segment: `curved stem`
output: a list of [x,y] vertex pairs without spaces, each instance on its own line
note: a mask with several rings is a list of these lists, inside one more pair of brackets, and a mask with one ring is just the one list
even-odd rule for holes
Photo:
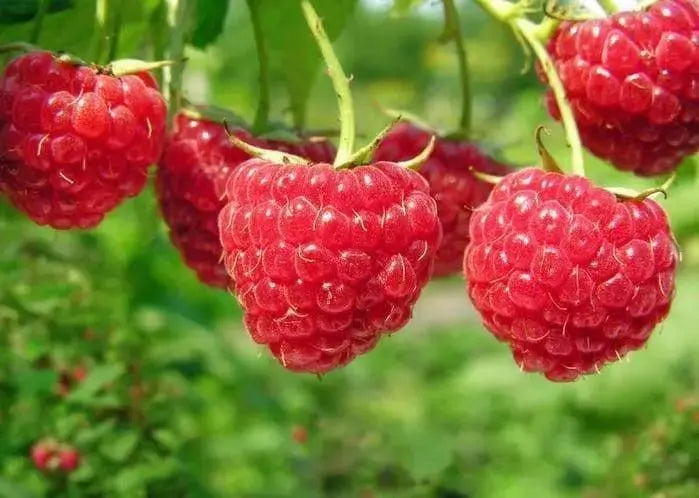
[[[168,59],[179,61],[183,60],[185,41],[185,27],[188,11],[188,0],[166,0],[166,14],[170,41],[167,52]],[[182,95],[182,86],[183,64],[178,64],[164,68],[163,79],[164,90],[169,106],[168,120],[171,122],[174,115],[180,107]]]
[[111,61],[117,58],[119,39],[123,15],[123,6],[124,0],[114,0],[112,7],[112,19],[109,36],[109,45],[107,55],[107,61]]
[[104,43],[107,37],[107,30],[109,6],[109,0],[96,0],[95,18],[96,32],[97,30],[96,37],[94,41],[94,47],[92,57],[94,62],[101,62],[102,54],[104,50]]
[[472,112],[469,77],[468,70],[468,57],[461,30],[459,16],[453,0],[443,0],[444,10],[444,19],[445,29],[444,36],[453,40],[456,50],[460,76],[462,100],[461,116],[459,124],[459,131],[464,137],[468,137],[470,131],[472,116]]
[[301,6],[308,25],[319,47],[326,65],[337,97],[340,115],[340,134],[337,154],[334,162],[335,166],[343,164],[351,157],[354,146],[355,134],[355,119],[349,82],[332,47],[331,43],[323,27],[322,22],[315,11],[309,0],[301,0]]
[[259,0],[246,0],[250,14],[257,53],[259,69],[258,90],[258,100],[257,109],[253,124],[253,132],[256,134],[263,132],[268,126],[270,103],[269,66],[267,48],[264,38],[259,11]]
[[574,174],[585,176],[582,144],[572,110],[567,100],[562,82],[547,51],[536,35],[537,25],[523,18],[518,18],[510,22],[514,28],[518,30],[534,51],[541,64],[543,69],[547,76],[548,82],[552,89],[561,114],[562,121],[568,143],[571,148],[571,167]]
[[32,44],[36,44],[38,42],[41,32],[44,18],[48,10],[49,4],[49,0],[39,0],[38,7],[29,41],[31,45]]

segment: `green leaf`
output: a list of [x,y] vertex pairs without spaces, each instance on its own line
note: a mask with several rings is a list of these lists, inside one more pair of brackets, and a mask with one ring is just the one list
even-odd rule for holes
[[[263,30],[268,46],[271,63],[282,70],[289,95],[291,108],[295,124],[303,125],[305,118],[305,107],[321,62],[321,55],[302,14],[298,0],[259,0],[261,4],[260,12]],[[339,35],[349,19],[357,4],[357,0],[314,0],[313,4],[322,20],[328,36],[333,39]]]
[[16,378],[18,386],[22,391],[28,395],[39,394],[48,394],[52,392],[58,380],[58,375],[55,371],[47,370],[29,370]]
[[403,447],[399,454],[403,465],[415,480],[419,482],[425,479],[435,477],[447,468],[453,457],[453,438],[446,434],[425,430],[421,430],[416,428],[416,430],[405,434],[402,441],[397,445]]
[[90,371],[84,381],[79,384],[77,388],[70,393],[66,400],[76,402],[86,402],[94,398],[98,391],[116,380],[124,373],[124,366],[115,364],[113,365],[102,365],[96,367]]
[[125,432],[110,436],[110,439],[105,439],[100,448],[101,453],[110,459],[116,462],[124,462],[132,453],[138,444],[140,436],[138,432],[134,430],[127,430]]
[[229,4],[228,0],[197,0],[196,5],[196,24],[192,35],[191,44],[196,47],[202,49],[215,41],[222,32]]
[[[39,0],[2,0],[0,3],[0,24],[12,24],[24,22],[32,20],[35,16],[38,10]],[[68,9],[72,6],[72,0],[49,0],[48,13],[53,13]]]

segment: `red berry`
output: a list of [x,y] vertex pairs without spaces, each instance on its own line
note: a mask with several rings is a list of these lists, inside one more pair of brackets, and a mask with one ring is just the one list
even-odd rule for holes
[[66,472],[71,472],[78,468],[80,464],[81,457],[78,451],[74,449],[65,449],[59,452],[59,465],[60,469]]
[[[472,211],[486,200],[492,186],[477,179],[468,168],[472,167],[479,171],[492,174],[504,174],[508,169],[482,153],[475,144],[467,142],[437,139],[434,150],[428,159],[419,170],[429,183],[431,196],[436,200],[439,218],[443,229],[443,239],[438,251],[435,265],[434,276],[446,276],[460,271],[463,258],[463,252],[468,242],[468,226]],[[409,123],[399,123],[380,145],[375,154],[375,160],[402,161],[414,157],[422,151],[429,141],[431,134]]]
[[430,277],[441,233],[434,200],[429,197],[429,187],[421,176],[394,163],[380,162],[351,169],[334,170],[329,164],[283,165],[252,159],[240,166],[228,181],[226,191],[229,202],[220,213],[219,224],[227,271],[234,281],[234,291],[244,309],[244,318],[248,331],[255,342],[267,345],[272,354],[289,370],[322,373],[346,364],[357,356],[372,349],[382,335],[398,331],[410,318],[413,305]]
[[47,469],[48,464],[53,455],[53,451],[50,446],[43,442],[37,442],[31,449],[31,457],[36,468],[40,470],[44,470]]
[[[699,4],[691,0],[661,0],[642,11],[622,12],[605,19],[562,23],[551,40],[548,48],[564,86],[585,146],[594,154],[609,161],[619,169],[632,171],[639,175],[656,175],[674,170],[683,158],[699,151]],[[547,105],[553,117],[560,120],[560,114],[550,89],[547,95]]]
[[152,79],[142,75],[126,75],[118,78],[99,73],[97,69],[58,61],[50,52],[33,52],[16,58],[8,65],[0,82],[0,187],[15,205],[37,223],[60,229],[94,227],[115,207],[127,197],[137,195],[145,186],[148,166],[160,155],[165,129],[166,106]]
[[292,439],[295,443],[299,444],[303,444],[307,443],[309,434],[307,428],[303,426],[294,426],[292,430]]
[[[231,144],[223,125],[209,121],[193,119],[179,113],[175,118],[174,130],[167,140],[159,166],[156,181],[158,196],[163,216],[170,229],[170,238],[181,253],[187,265],[195,271],[201,281],[211,286],[225,288],[229,280],[222,261],[217,222],[217,215],[226,203],[223,199],[226,181],[236,166],[251,157]],[[304,156],[317,161],[333,161],[334,147],[327,141],[288,144],[281,142],[272,143],[253,138],[247,131],[237,129],[233,134],[250,143]]]
[[653,200],[623,201],[584,178],[528,168],[507,176],[495,187],[486,203],[473,213],[470,226],[471,241],[465,253],[464,272],[469,283],[469,294],[485,325],[498,339],[508,343],[516,361],[524,371],[540,371],[553,381],[569,381],[597,371],[605,364],[643,346],[657,324],[667,316],[674,294],[678,252],[664,210]]

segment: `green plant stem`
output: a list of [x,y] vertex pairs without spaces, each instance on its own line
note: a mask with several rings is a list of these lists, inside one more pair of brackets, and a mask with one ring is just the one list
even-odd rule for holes
[[536,32],[537,25],[523,18],[512,21],[513,27],[519,31],[534,51],[547,77],[549,85],[552,89],[561,114],[562,122],[565,130],[566,138],[571,149],[571,168],[573,173],[581,176],[585,175],[582,144],[572,110],[567,100],[562,82],[547,51],[541,42],[537,37]]
[[622,9],[621,5],[618,4],[616,0],[598,0],[598,3],[600,3],[604,10],[609,14],[613,14],[621,11]]
[[113,0],[111,15],[111,25],[109,31],[109,44],[107,54],[107,62],[117,59],[118,46],[123,16],[123,8],[124,0]]
[[[170,39],[167,54],[169,60],[182,61],[184,53],[186,31],[185,26],[188,14],[188,0],[166,0],[167,22]],[[178,110],[181,105],[182,93],[182,88],[183,64],[176,64],[171,66],[164,68],[163,77],[163,81],[166,98],[169,103],[169,113],[168,118],[170,124],[174,115]]]
[[340,115],[340,134],[337,154],[334,162],[335,166],[345,164],[352,155],[354,144],[356,129],[353,105],[349,82],[332,47],[331,43],[323,27],[322,22],[315,11],[309,0],[301,0],[301,6],[308,25],[320,49],[335,91],[338,103]]
[[543,43],[547,36],[556,26],[555,21],[545,21],[540,24],[536,24],[526,19],[521,6],[502,0],[476,0],[487,12],[500,21],[509,25],[515,33],[520,35],[534,52],[547,76],[548,83],[553,92],[561,114],[561,118],[565,131],[567,141],[571,149],[571,168],[573,173],[584,176],[584,162],[582,145],[578,129],[570,106],[567,100],[563,85],[552,61]]
[[258,0],[247,0],[247,3],[251,19],[256,47],[259,68],[258,87],[258,100],[256,113],[253,124],[253,133],[259,134],[267,129],[269,120],[270,104],[269,65],[267,47],[265,41],[260,17]]
[[468,57],[461,30],[459,16],[453,0],[443,0],[444,11],[445,37],[453,39],[456,50],[460,76],[462,101],[461,115],[459,125],[460,134],[464,137],[468,137],[470,132],[472,117],[472,110],[469,78],[468,69]]
[[96,0],[95,17],[96,36],[94,42],[94,47],[92,57],[94,62],[100,62],[104,48],[105,41],[107,37],[108,16],[109,10],[109,0]]
[[43,25],[43,21],[46,14],[48,10],[49,4],[49,0],[39,0],[38,5],[37,13],[34,19],[34,23],[31,34],[29,40],[30,44],[36,44],[39,39]]

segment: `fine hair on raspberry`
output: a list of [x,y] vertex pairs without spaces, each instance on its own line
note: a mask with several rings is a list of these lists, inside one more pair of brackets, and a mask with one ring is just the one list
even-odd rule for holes
[[464,268],[469,294],[485,325],[494,336],[509,345],[515,360],[522,370],[542,373],[553,381],[571,381],[582,375],[595,373],[605,365],[644,345],[656,327],[668,314],[675,291],[675,277],[679,254],[664,211],[654,200],[619,200],[610,192],[594,185],[586,178],[546,172],[535,168],[528,168],[504,177],[491,193],[487,202],[475,211],[470,224],[471,241],[465,253]]
[[280,164],[254,159],[239,166],[229,180],[226,188],[228,203],[220,213],[219,224],[226,267],[234,282],[234,291],[243,308],[246,327],[253,340],[268,347],[274,356],[289,370],[322,373],[344,365],[357,356],[372,349],[383,335],[397,331],[411,319],[412,307],[431,276],[441,233],[435,202],[429,195],[429,186],[420,175],[395,163],[383,162],[338,170],[327,164]]

